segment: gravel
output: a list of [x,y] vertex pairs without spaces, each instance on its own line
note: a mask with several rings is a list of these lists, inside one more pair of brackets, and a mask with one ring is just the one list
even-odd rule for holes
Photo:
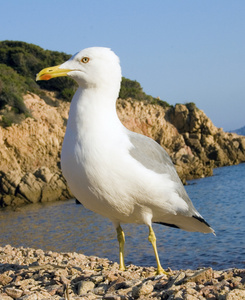
[[245,269],[232,269],[216,271],[210,268],[195,270],[175,270],[167,269],[168,275],[156,275],[154,267],[139,267],[132,265],[127,266],[127,270],[124,272],[118,270],[118,264],[105,259],[76,253],[61,253],[29,248],[15,248],[9,245],[0,248],[0,300],[24,299],[28,300],[51,299],[102,299],[111,300],[134,299],[155,299],[170,300],[174,299],[178,300],[183,299],[189,300],[206,299],[215,299],[226,300],[245,299]]

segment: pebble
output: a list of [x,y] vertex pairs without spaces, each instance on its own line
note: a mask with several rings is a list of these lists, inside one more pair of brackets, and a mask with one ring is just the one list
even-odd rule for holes
[[87,292],[93,290],[93,289],[95,285],[92,281],[82,281],[78,283],[78,295],[88,294],[87,293]]
[[134,299],[136,299],[140,297],[141,296],[145,296],[150,294],[154,290],[154,286],[151,284],[147,284],[149,283],[138,286],[134,287],[132,291],[132,295]]
[[12,278],[6,274],[0,274],[0,285],[5,285],[11,282],[12,280]]
[[38,298],[37,294],[35,293],[36,294],[32,293],[34,294],[26,295],[21,297],[20,300],[37,300]]
[[22,290],[10,287],[6,287],[5,290],[5,291],[7,294],[9,296],[13,298],[20,298],[22,296],[23,292]]
[[60,253],[49,251],[46,252],[40,249],[22,248],[24,247],[16,248],[9,245],[0,248],[0,300],[11,300],[15,299],[24,300],[39,300],[43,299],[58,300],[72,300],[85,299],[90,300],[97,299],[114,300],[149,299],[169,299],[202,300],[206,299],[231,300],[236,300],[245,299],[245,269],[234,269],[221,271],[217,271],[210,268],[199,270],[175,270],[167,269],[169,275],[156,276],[154,267],[139,267],[132,265],[127,266],[127,270],[123,272],[118,269],[118,264],[96,257],[89,257],[82,254],[74,253]]

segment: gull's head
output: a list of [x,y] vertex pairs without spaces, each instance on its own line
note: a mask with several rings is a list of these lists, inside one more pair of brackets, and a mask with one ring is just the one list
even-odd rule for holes
[[91,48],[87,48],[81,51],[73,56],[67,61],[60,65],[53,67],[49,67],[42,70],[37,74],[36,80],[48,80],[56,77],[67,76],[72,78],[78,83],[80,87],[84,88],[97,87],[99,88],[105,86],[112,85],[119,89],[121,80],[121,70],[120,66],[119,59],[109,48],[99,47],[93,47]]

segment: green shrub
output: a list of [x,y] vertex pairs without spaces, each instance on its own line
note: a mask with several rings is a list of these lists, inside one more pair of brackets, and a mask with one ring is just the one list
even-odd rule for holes
[[[5,126],[17,122],[21,119],[17,115],[22,113],[25,117],[30,115],[23,101],[23,95],[29,91],[41,95],[43,89],[56,92],[56,96],[67,101],[71,100],[77,85],[71,78],[58,78],[55,80],[45,81],[35,82],[36,75],[40,70],[46,67],[60,64],[69,59],[71,56],[64,53],[53,51],[45,50],[36,45],[15,41],[4,41],[0,43],[0,109],[2,110],[1,115],[6,114],[5,107],[7,105],[13,108],[12,113],[3,116],[1,124]],[[44,97],[49,104],[58,105],[48,97]],[[16,117],[12,116],[16,113]]]
[[14,123],[19,123],[26,118],[26,115],[24,114],[19,114],[14,111],[14,108],[13,110],[4,112],[4,114],[2,114],[0,121],[0,126],[5,127],[11,126]]
[[64,100],[69,102],[69,100],[70,102],[72,98],[75,93],[76,89],[74,88],[69,87],[67,88],[62,89],[59,95],[60,98],[64,99]]
[[192,102],[188,102],[190,103],[185,103],[185,104],[189,111],[192,111],[197,109],[196,104]]
[[158,98],[155,98],[151,96],[146,94],[141,86],[139,82],[128,79],[123,77],[122,79],[120,93],[119,92],[119,97],[123,99],[131,98],[136,100],[145,101],[151,104],[155,104],[159,105],[163,107],[166,107],[171,106],[165,101],[163,101]]
[[119,92],[119,97],[123,99],[131,98],[139,100],[145,100],[146,96],[146,95],[143,91],[142,87],[141,86],[137,81],[133,81],[129,79],[123,77],[122,79],[120,93]]
[[4,41],[0,43],[0,63],[5,64],[9,66],[14,69],[17,73],[23,76],[27,79],[28,87],[29,91],[37,92],[40,88],[53,91],[57,91],[59,96],[61,91],[65,88],[73,88],[77,86],[75,82],[69,78],[66,77],[62,78],[58,78],[55,80],[45,81],[35,82],[36,75],[40,70],[49,66],[59,65],[69,59],[71,56],[64,53],[55,51],[45,50],[40,47],[35,45],[17,41]]
[[14,108],[19,112],[17,113],[26,113],[27,109],[23,101],[23,94],[27,88],[26,82],[24,77],[20,75],[15,71],[11,68],[3,64],[0,64],[0,83],[1,81],[0,87],[1,85],[0,94],[0,108],[4,108],[6,104]]
[[[59,77],[54,80],[44,81],[40,81],[36,83],[35,79],[38,72],[42,69],[51,66],[58,65],[68,60],[72,56],[61,52],[45,50],[38,46],[19,41],[2,41],[0,44],[0,109],[2,109],[7,105],[13,108],[11,114],[5,115],[4,124],[9,124],[21,119],[17,115],[22,114],[26,116],[30,115],[23,101],[23,94],[29,91],[37,94],[43,97],[46,102],[51,105],[58,105],[52,99],[47,96],[44,97],[42,90],[47,90],[55,92],[57,97],[70,102],[77,88],[76,82],[67,77]],[[138,100],[143,100],[149,103],[157,104],[165,107],[170,105],[168,103],[161,100],[145,94],[141,86],[137,81],[133,81],[122,77],[122,82],[119,97],[125,99],[130,98]],[[16,113],[16,119],[12,114]]]

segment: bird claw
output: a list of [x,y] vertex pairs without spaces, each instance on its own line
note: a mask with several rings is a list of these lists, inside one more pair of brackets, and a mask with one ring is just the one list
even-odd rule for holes
[[158,268],[156,272],[156,275],[165,275],[169,276],[170,274],[167,272],[163,270],[165,269],[161,268]]
[[119,271],[126,271],[126,266],[124,265],[119,265]]

